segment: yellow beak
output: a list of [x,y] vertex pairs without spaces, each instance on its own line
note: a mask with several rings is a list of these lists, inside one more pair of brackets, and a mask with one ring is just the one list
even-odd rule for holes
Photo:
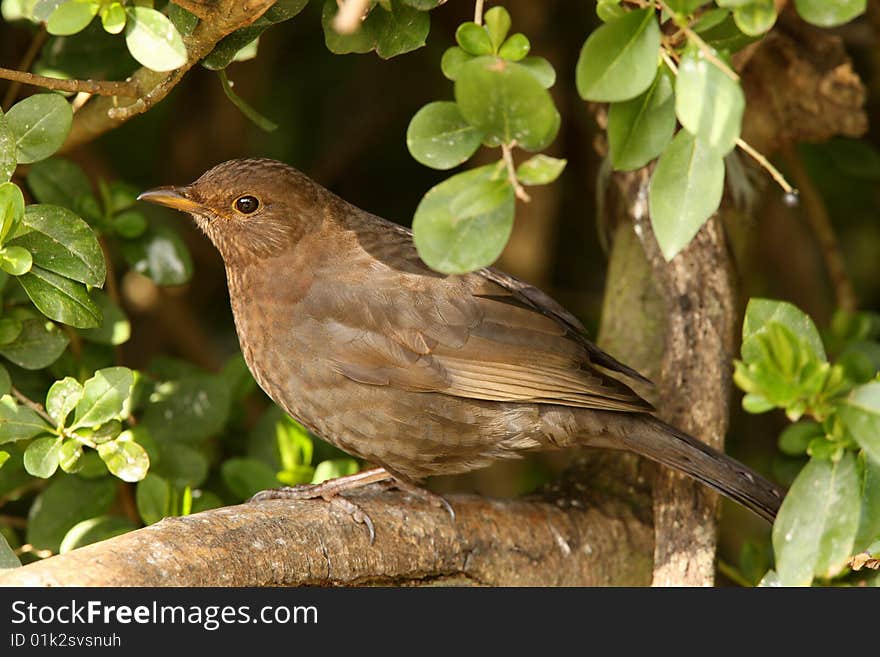
[[200,204],[189,197],[187,187],[164,186],[145,191],[138,196],[136,200],[149,202],[186,212],[195,212],[202,208]]

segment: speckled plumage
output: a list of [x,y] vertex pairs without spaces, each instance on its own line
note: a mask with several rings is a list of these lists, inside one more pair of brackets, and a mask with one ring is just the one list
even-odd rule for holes
[[[418,257],[408,231],[350,205],[289,166],[269,160],[235,160],[217,166],[188,187],[174,189],[181,202],[167,204],[188,210],[223,255],[238,335],[246,361],[261,387],[284,409],[316,433],[347,452],[380,465],[402,480],[416,481],[428,476],[468,471],[526,451],[588,445],[629,449],[685,471],[769,518],[779,505],[779,490],[738,463],[651,417],[651,407],[625,383],[640,376],[590,343],[577,320],[544,293],[497,270],[487,269],[461,276],[443,276],[427,268]],[[260,201],[258,211],[246,216],[234,210],[234,200],[247,193]]]

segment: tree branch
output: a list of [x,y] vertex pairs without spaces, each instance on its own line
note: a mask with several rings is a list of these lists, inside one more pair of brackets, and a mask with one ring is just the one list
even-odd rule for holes
[[170,72],[158,72],[145,68],[138,69],[126,82],[139,91],[138,97],[122,99],[118,96],[94,98],[75,114],[73,125],[63,148],[62,153],[85,143],[118,126],[136,115],[144,112],[167,96],[193,66],[210,53],[219,41],[232,32],[253,22],[274,4],[274,0],[220,0],[210,4],[198,2],[184,2],[183,6],[202,18],[191,35],[183,37],[187,52],[187,62],[180,68]]
[[461,494],[449,498],[458,515],[454,523],[445,511],[398,493],[368,491],[353,498],[371,517],[377,528],[376,542],[370,546],[365,530],[345,513],[321,501],[272,501],[217,509],[182,518],[168,518],[155,525],[0,574],[0,586],[256,586],[456,583],[486,585],[640,585],[650,580],[651,526],[643,511],[650,503],[645,490],[621,486],[619,472],[607,481],[604,462],[592,467],[593,477],[614,493],[598,493],[586,503],[561,489],[553,500],[493,500]]
[[9,69],[0,67],[0,79],[4,79],[33,86],[54,90],[78,93],[85,93],[108,96],[138,97],[139,92],[137,85],[130,81],[112,81],[64,79],[49,77],[28,72]]

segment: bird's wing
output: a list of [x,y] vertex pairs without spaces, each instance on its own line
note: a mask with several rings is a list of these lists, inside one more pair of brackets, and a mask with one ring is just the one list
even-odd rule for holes
[[[428,269],[418,258],[408,233],[400,230],[381,231],[381,240],[366,234],[359,237],[359,247],[347,252],[345,272],[334,266],[333,275],[316,275],[309,293],[309,314],[319,321],[329,344],[346,346],[331,350],[330,357],[338,371],[349,378],[363,383],[484,400],[556,404],[579,407],[631,411],[651,410],[651,406],[606,370],[629,376],[639,375],[605,354],[583,337],[581,323],[542,292],[492,269],[461,276],[444,277]],[[369,271],[369,284],[364,286],[363,271]]]

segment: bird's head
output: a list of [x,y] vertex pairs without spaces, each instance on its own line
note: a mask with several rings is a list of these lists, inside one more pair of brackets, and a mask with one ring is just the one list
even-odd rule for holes
[[306,176],[288,165],[270,159],[241,159],[231,160],[215,166],[190,185],[160,187],[143,192],[137,199],[169,207],[189,213],[218,249],[227,262],[234,256],[238,261],[269,257],[289,249],[307,232],[321,223],[320,188]]

